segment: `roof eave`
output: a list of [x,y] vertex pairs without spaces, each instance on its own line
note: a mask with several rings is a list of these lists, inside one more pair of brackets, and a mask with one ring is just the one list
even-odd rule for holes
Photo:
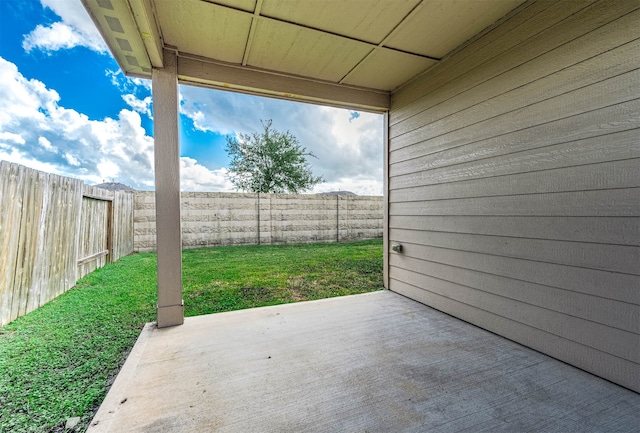
[[338,84],[284,73],[263,70],[241,65],[233,65],[180,52],[175,47],[165,46],[161,31],[156,22],[152,2],[148,0],[80,0],[91,17],[121,69],[125,75],[140,78],[150,78],[152,69],[163,67],[163,48],[175,50],[178,55],[178,78],[181,83],[218,89],[271,97],[374,112],[386,112],[390,106],[390,92],[342,84]]
[[[156,44],[160,43],[160,39],[156,29],[155,33],[148,24],[142,31],[132,12],[131,4],[135,4],[134,9],[138,11],[139,18],[144,24],[146,11],[149,5],[146,1],[138,0],[110,0],[106,1],[96,0],[81,0],[83,4],[121,69],[126,75],[131,76],[150,78],[152,67],[162,67],[162,56],[157,54],[158,49]],[[146,51],[150,48],[152,56]],[[143,40],[145,34],[150,35]]]

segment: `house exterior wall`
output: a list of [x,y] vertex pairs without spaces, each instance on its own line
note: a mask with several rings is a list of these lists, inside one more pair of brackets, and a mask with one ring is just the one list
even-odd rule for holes
[[634,390],[640,392],[640,144],[640,74],[640,14],[638,1],[534,1],[528,2],[422,76],[394,93],[389,118],[389,244],[402,243],[403,252],[388,251],[390,289]]

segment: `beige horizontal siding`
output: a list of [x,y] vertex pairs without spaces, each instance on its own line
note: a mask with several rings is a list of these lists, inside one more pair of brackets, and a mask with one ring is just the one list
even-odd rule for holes
[[[417,279],[422,279],[425,274],[436,279],[468,287],[553,311],[588,320],[622,330],[636,333],[640,332],[640,323],[637,319],[640,312],[640,306],[626,302],[614,300],[570,290],[535,283],[457,266],[411,258],[401,259],[397,256],[393,256],[390,261]],[[616,315],[607,314],[610,311],[617,311]]]
[[[389,157],[392,164],[407,160],[420,158],[425,167],[434,168],[447,165],[459,164],[475,160],[515,153],[548,148],[550,152],[563,147],[551,148],[555,145],[571,147],[570,143],[586,139],[596,139],[600,136],[621,132],[637,128],[637,120],[640,115],[640,101],[634,99],[625,103],[608,106],[600,109],[596,109],[518,130],[512,131],[486,139],[472,141],[469,146],[447,146],[446,138],[440,142],[432,142],[428,150],[418,146],[410,146],[393,152]],[[603,119],[612,119],[603,123]],[[547,134],[552,130],[555,134]]]
[[640,90],[640,3],[621,1],[530,1],[423,75],[394,93],[389,117],[388,182],[389,241],[404,244],[403,253],[389,252],[389,288],[635,390],[640,390]]
[[535,217],[523,216],[495,218],[491,216],[424,216],[418,218],[411,216],[394,216],[390,218],[390,228],[402,228],[412,230],[426,230],[438,232],[459,233],[470,233],[524,238],[553,239],[567,241],[640,246],[640,224],[637,219],[624,217],[610,217],[606,218],[592,217]]
[[428,202],[390,203],[390,215],[468,215],[521,216],[618,216],[637,217],[640,212],[640,204],[637,199],[640,195],[640,187],[613,190],[600,190],[523,195],[439,200]]
[[390,236],[395,240],[405,243],[425,245],[453,250],[464,251],[559,264],[570,266],[640,275],[640,247],[564,241],[555,240],[531,239],[502,236],[491,236],[475,234],[464,234],[398,229],[390,229]]
[[405,244],[403,251],[402,259],[407,261],[411,258],[450,265],[548,286],[634,304],[640,304],[640,295],[638,289],[640,282],[640,277],[635,275],[585,268],[567,266],[548,262],[524,260],[516,258],[427,246],[415,244]]
[[[546,193],[631,188],[635,187],[637,181],[634,171],[640,163],[640,158],[632,159],[545,170],[539,170],[513,174],[482,177],[449,183],[424,185],[408,188],[393,190],[393,200],[397,202],[412,201],[435,200],[449,198],[464,198]],[[485,170],[488,176],[491,172],[491,167],[486,166],[474,172]],[[548,179],[545,183],[535,182],[542,176]],[[496,171],[500,172],[500,167],[494,165]],[[630,140],[629,147],[634,144]],[[533,162],[529,166],[537,164]]]

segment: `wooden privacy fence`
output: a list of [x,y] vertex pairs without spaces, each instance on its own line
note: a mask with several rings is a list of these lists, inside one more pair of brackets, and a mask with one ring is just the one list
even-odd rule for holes
[[109,191],[86,185],[79,180],[46,173],[0,160],[0,269],[3,273],[0,279],[0,326],[43,305],[73,287],[78,279],[109,262],[113,262],[133,251],[133,195],[129,192]]
[[[383,217],[384,199],[380,196],[343,196],[315,194],[271,194],[204,192],[181,192],[181,223],[183,248],[225,245],[298,243],[313,242],[335,242],[379,238],[383,237]],[[134,251],[152,251],[156,249],[155,208],[155,196],[153,192],[135,191],[134,230]]]

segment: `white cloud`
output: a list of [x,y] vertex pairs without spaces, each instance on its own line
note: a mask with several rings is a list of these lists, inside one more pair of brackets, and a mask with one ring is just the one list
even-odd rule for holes
[[110,78],[111,83],[122,93],[122,98],[131,108],[140,113],[146,115],[149,119],[153,119],[152,111],[151,80],[124,76],[121,70],[114,71],[106,70],[106,76]]
[[102,158],[97,165],[98,172],[100,177],[105,180],[115,180],[120,172],[120,168],[112,161]]
[[17,149],[13,148],[8,151],[0,149],[0,160],[16,163],[22,165],[38,170],[50,173],[58,173],[57,167],[55,165],[37,160],[38,159],[33,158]]
[[38,143],[45,149],[49,151],[56,152],[57,152],[57,148],[53,146],[52,146],[51,142],[45,137],[41,136],[38,139]]
[[195,159],[187,157],[180,157],[181,189],[185,191],[233,191],[233,186],[226,176],[227,171],[225,168],[214,170],[210,170],[197,162]]
[[83,6],[80,0],[41,0],[42,6],[50,9],[63,20],[55,22],[48,26],[39,25],[23,38],[23,48],[28,52],[34,49],[39,49],[47,52],[63,49],[68,49],[78,46],[83,46],[98,52],[107,52],[107,46]]
[[0,132],[0,142],[10,142],[21,145],[26,143],[24,139],[20,134],[16,134],[8,132]]
[[133,94],[126,94],[122,96],[122,97],[125,102],[132,108],[139,113],[147,115],[150,118],[152,118],[151,107],[151,96],[148,96],[143,99],[139,99]]
[[73,155],[69,153],[64,153],[63,156],[63,158],[67,161],[69,165],[76,167],[82,166],[79,160]]
[[370,181],[371,179],[364,177],[351,177],[349,178],[339,178],[334,181],[325,183],[315,186],[311,192],[314,193],[324,193],[336,191],[349,191],[357,193],[358,195],[375,196],[383,195],[383,187],[382,183]]
[[122,93],[135,93],[143,91],[150,95],[151,89],[151,81],[152,80],[126,76],[120,69],[114,70],[107,69],[104,74],[110,78],[111,83],[115,86],[120,89]]
[[48,27],[38,25],[34,30],[24,37],[22,46],[28,53],[35,48],[39,48],[46,51],[54,51],[62,49],[69,49],[82,44],[82,37],[69,26],[60,22],[56,22]]
[[[17,126],[23,120],[31,120],[35,122],[42,122],[45,117],[43,113],[39,111],[41,104],[56,103],[59,99],[59,95],[55,91],[46,89],[44,84],[36,80],[28,80],[21,75],[15,65],[0,58],[0,109],[0,131],[7,132],[7,129]],[[23,131],[14,128],[14,131],[21,134]]]

